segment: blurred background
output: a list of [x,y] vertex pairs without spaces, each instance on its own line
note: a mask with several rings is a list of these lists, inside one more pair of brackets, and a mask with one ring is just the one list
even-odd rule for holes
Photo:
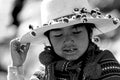
[[[42,0],[0,0],[0,80],[7,80],[7,70],[8,66],[10,66],[12,62],[11,60],[10,49],[9,44],[11,39],[22,36],[24,34],[29,31],[28,25],[29,27],[30,23],[31,25],[35,26],[35,27],[40,25],[40,4]],[[115,30],[110,32],[103,35],[100,35],[96,36],[96,38],[94,42],[102,49],[107,49],[111,50],[118,61],[119,63],[120,61],[120,27],[119,27]],[[30,48],[26,61],[24,65],[25,72],[25,76],[26,80],[28,80],[30,77],[34,72],[43,68],[43,65],[40,64],[38,57],[39,53],[42,51],[44,46],[42,45],[32,45]],[[98,7],[103,13],[107,13],[111,14],[116,17],[120,18],[120,0],[89,0],[89,1],[93,7]]]

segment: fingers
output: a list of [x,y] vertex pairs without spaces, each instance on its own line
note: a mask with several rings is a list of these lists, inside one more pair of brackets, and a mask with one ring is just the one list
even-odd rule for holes
[[11,48],[13,51],[21,49],[20,48],[21,42],[20,44],[19,39],[13,39],[13,41],[12,39],[10,43],[11,47]]
[[21,49],[26,53],[27,53],[28,49],[29,51],[30,43],[26,43],[25,45],[21,45]]
[[26,47],[27,52],[30,46],[30,43],[28,43],[27,42]]
[[11,47],[11,51],[17,51],[19,53],[26,53],[28,50],[30,46],[30,43],[28,43],[24,45],[20,43],[19,39],[13,39],[10,43]]

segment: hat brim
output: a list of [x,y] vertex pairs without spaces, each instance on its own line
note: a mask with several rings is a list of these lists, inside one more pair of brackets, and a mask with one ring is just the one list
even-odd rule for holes
[[[70,23],[60,23],[52,25],[49,25],[35,29],[29,32],[22,36],[20,42],[22,43],[26,43],[41,44],[45,44],[43,43],[48,44],[49,44],[49,42],[47,38],[44,34],[46,31],[57,28],[61,28],[66,27],[71,25],[80,24],[78,23],[83,23],[83,21],[79,20],[74,20],[72,21],[68,22]],[[97,35],[105,33],[113,30],[117,28],[118,26],[119,28],[120,23],[114,24],[112,19],[108,19],[96,18],[96,19],[91,18],[86,20],[88,21],[85,23],[92,23],[96,25],[96,28],[94,28],[93,33],[93,35]],[[32,32],[36,33],[33,35]]]

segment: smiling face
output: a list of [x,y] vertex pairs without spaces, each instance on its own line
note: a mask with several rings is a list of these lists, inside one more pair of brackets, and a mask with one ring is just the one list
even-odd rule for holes
[[77,24],[79,25],[68,26],[63,28],[59,28],[51,30],[50,29],[49,37],[52,45],[56,54],[66,59],[67,60],[75,60],[77,59],[84,54],[84,53],[87,49],[89,41],[88,37],[87,28],[86,30],[85,25],[81,25]]

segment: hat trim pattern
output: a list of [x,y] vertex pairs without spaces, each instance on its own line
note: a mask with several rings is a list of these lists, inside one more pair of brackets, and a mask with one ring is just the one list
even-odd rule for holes
[[[85,8],[75,8],[74,7],[73,12],[74,13],[60,17],[50,20],[47,24],[43,24],[43,26],[41,27],[37,27],[35,30],[34,27],[30,26],[29,25],[29,29],[32,29],[32,31],[31,31],[23,36],[22,35],[21,42],[25,43],[28,42],[33,42],[37,41],[34,39],[38,39],[38,37],[42,37],[35,43],[39,43],[37,42],[42,43],[49,44],[49,42],[45,35],[43,34],[49,30],[56,28],[68,26],[81,23],[92,23],[96,25],[97,29],[96,28],[93,32],[93,34],[98,35],[102,33],[100,32],[105,33],[105,32],[109,31],[110,31],[117,28],[120,24],[120,20],[117,18],[116,18],[109,14],[105,15],[102,14],[98,8],[93,9],[90,11],[89,11]],[[112,28],[107,29],[107,31],[106,30],[106,29],[103,28],[105,27],[109,27],[112,26]],[[99,28],[100,26],[101,24],[101,28]],[[107,24],[109,25],[104,25]]]
[[94,18],[99,19],[112,19],[114,24],[117,25],[120,20],[117,18],[113,17],[109,14],[108,14],[104,16],[103,16],[98,8],[93,9],[89,12],[86,8],[80,8],[82,9],[76,8],[74,8],[73,13],[74,14],[71,14],[57,18],[54,19],[49,21],[47,24],[43,24],[43,26],[48,26],[61,23],[70,23],[68,22],[78,19],[76,20],[80,20],[84,23],[87,23],[88,19],[96,19]]

